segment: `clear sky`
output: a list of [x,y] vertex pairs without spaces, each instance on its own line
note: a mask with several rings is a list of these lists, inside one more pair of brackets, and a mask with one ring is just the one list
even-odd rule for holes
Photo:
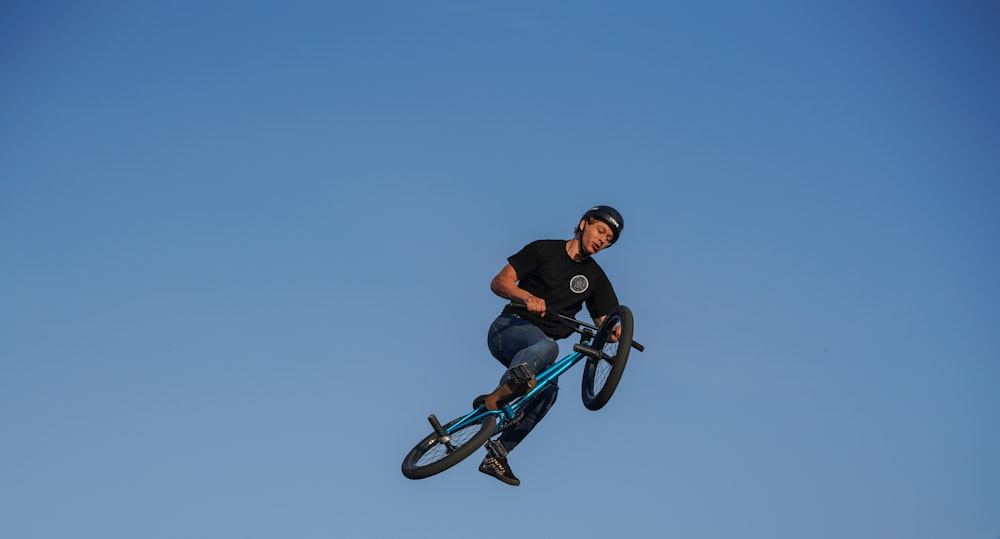
[[[0,5],[0,536],[13,539],[459,537],[504,538],[517,534],[576,537],[831,539],[996,539],[1000,534],[1000,32],[1000,10],[994,2],[781,1],[633,2],[15,1]],[[426,414],[451,419],[496,383],[501,368],[486,351],[486,329],[503,304],[487,287],[508,256],[535,238],[567,238],[581,212],[593,204],[614,204],[626,217],[622,241],[597,257],[636,316],[636,336],[648,349],[634,356],[609,406],[591,413],[579,401],[579,368],[564,375],[559,403],[510,460],[523,485],[511,488],[476,472],[479,455],[426,481],[407,481],[398,470],[404,454],[427,432]]]

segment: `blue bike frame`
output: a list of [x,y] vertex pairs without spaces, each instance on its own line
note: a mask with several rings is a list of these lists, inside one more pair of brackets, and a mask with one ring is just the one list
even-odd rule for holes
[[499,431],[504,422],[513,419],[521,407],[538,393],[546,388],[557,378],[572,367],[581,359],[585,358],[585,354],[575,351],[551,365],[535,376],[537,384],[529,393],[511,402],[499,410],[486,410],[484,405],[480,405],[474,410],[456,422],[444,431],[449,435],[480,421],[484,417],[490,415],[497,416],[496,430]]

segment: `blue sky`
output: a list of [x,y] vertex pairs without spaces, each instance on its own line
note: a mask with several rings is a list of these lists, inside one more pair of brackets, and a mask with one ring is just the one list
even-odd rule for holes
[[[507,537],[512,529],[575,537],[996,538],[1000,533],[1000,256],[998,9],[986,2],[704,2],[686,7],[658,2],[13,2],[0,6],[0,502],[0,536],[21,538],[242,537]],[[402,456],[425,434],[427,413],[454,418],[501,375],[485,344],[486,327],[503,305],[487,286],[507,257],[533,238],[566,238],[582,210],[599,203],[615,205],[626,217],[626,233],[599,260],[636,316],[636,336],[648,349],[633,356],[617,394],[601,412],[589,412],[580,404],[577,370],[565,375],[557,407],[510,459],[524,485],[512,489],[476,472],[476,457],[438,476],[414,483],[398,473]]]

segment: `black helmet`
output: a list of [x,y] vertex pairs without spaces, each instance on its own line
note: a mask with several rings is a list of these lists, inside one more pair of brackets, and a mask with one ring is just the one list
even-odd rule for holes
[[608,225],[612,230],[613,234],[613,238],[609,245],[613,244],[618,240],[623,229],[624,223],[622,216],[619,212],[612,207],[604,205],[600,205],[591,208],[582,215],[581,220],[588,220],[592,218],[600,220]]

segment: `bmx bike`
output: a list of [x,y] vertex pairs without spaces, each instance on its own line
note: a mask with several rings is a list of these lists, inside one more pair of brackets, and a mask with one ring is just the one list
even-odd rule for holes
[[[627,306],[619,305],[602,321],[600,327],[563,315],[555,315],[580,335],[580,343],[574,344],[572,352],[535,375],[537,385],[525,395],[511,401],[498,410],[488,410],[480,397],[473,401],[473,411],[442,425],[433,413],[428,418],[432,431],[408,452],[402,463],[402,474],[411,479],[422,479],[443,472],[469,456],[493,437],[516,424],[524,415],[524,407],[562,374],[585,358],[581,394],[585,408],[596,411],[603,407],[613,395],[623,374],[631,347],[643,352],[644,347],[633,339],[633,314]],[[618,341],[612,342],[611,336],[615,327],[621,325]]]

